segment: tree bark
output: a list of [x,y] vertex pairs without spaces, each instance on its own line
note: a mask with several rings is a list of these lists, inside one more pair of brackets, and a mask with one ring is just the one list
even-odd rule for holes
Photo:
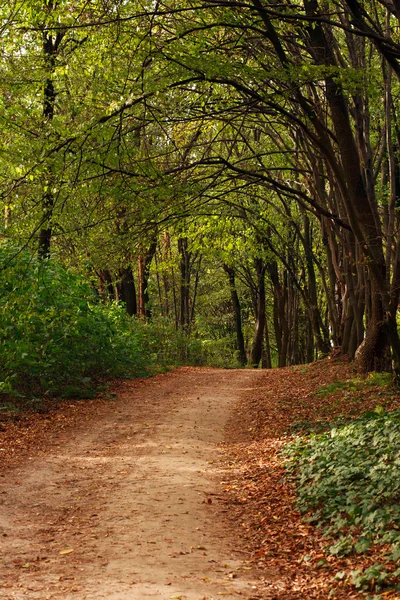
[[190,279],[191,275],[190,262],[191,254],[188,249],[188,237],[178,238],[178,249],[180,257],[180,326],[184,331],[188,331],[190,326]]
[[308,291],[310,315],[310,319],[317,349],[321,353],[325,355],[329,353],[331,349],[329,341],[322,333],[323,329],[324,329],[321,316],[318,305],[316,280],[312,247],[312,237],[309,217],[304,212],[303,216],[304,224],[304,229],[303,244],[305,255],[307,269],[308,283]]
[[257,303],[256,324],[250,358],[250,364],[256,368],[258,367],[262,357],[264,331],[265,327],[266,311],[265,282],[265,276],[266,266],[263,265],[262,259],[258,258],[255,261],[255,265],[257,277]]
[[[43,31],[42,38],[42,45],[44,61],[47,72],[47,76],[44,83],[43,92],[43,127],[45,131],[51,124],[54,118],[56,94],[53,78],[56,65],[56,58],[59,46],[64,36],[64,32],[60,31],[54,34],[49,31]],[[38,254],[40,258],[48,258],[50,255],[50,250],[53,231],[53,227],[52,222],[55,200],[53,189],[55,180],[50,166],[44,173],[42,205],[42,218],[38,241]],[[53,10],[55,5],[53,0],[48,0],[45,4],[49,10]]]
[[269,332],[267,315],[266,314],[265,325],[265,343],[262,360],[262,367],[265,369],[271,369],[272,367],[271,349],[270,345]]
[[131,266],[128,266],[127,268],[120,270],[119,274],[120,282],[119,288],[120,300],[124,302],[127,313],[131,316],[137,316],[137,309],[136,290],[134,281],[133,272]]
[[153,239],[150,244],[146,252],[138,256],[138,295],[139,299],[138,306],[138,313],[140,316],[150,320],[152,315],[149,300],[149,294],[148,287],[151,265],[157,246],[157,239]]
[[247,362],[244,339],[242,327],[241,307],[236,287],[235,276],[235,270],[224,263],[223,267],[228,277],[229,283],[234,316],[235,327],[237,346],[239,357],[239,361],[242,366],[245,366]]
[[99,269],[98,273],[99,281],[99,291],[100,297],[106,300],[115,300],[116,298],[115,291],[113,283],[112,275],[108,269]]

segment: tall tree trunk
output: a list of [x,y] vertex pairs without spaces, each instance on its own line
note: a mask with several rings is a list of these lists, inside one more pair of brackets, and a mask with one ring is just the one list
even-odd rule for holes
[[271,369],[272,367],[271,349],[270,345],[269,332],[267,315],[266,314],[265,325],[265,336],[264,343],[265,341],[262,360],[262,367],[265,369]]
[[257,303],[256,324],[250,358],[250,362],[253,367],[258,367],[262,357],[264,331],[265,327],[266,313],[265,279],[265,274],[266,268],[263,264],[262,259],[258,258],[255,261],[255,265],[257,277]]
[[[64,32],[59,31],[55,35],[50,31],[44,30],[42,36],[42,45],[44,61],[47,73],[43,89],[43,127],[45,132],[50,128],[54,118],[56,94],[53,78],[56,65],[56,58],[59,46],[64,36]],[[38,241],[38,254],[40,258],[48,258],[50,254],[51,241],[53,232],[53,227],[52,222],[55,199],[53,190],[54,184],[54,177],[50,166],[44,172],[42,207],[42,218]],[[51,11],[55,8],[55,2],[52,0],[48,0],[45,3],[46,8]]]
[[273,298],[274,324],[275,336],[278,354],[278,367],[284,367],[287,363],[287,354],[289,335],[289,330],[286,312],[287,298],[287,286],[285,281],[282,285],[280,280],[277,262],[273,261],[267,265],[268,272],[273,288]]
[[192,324],[194,320],[195,314],[195,310],[197,301],[198,289],[200,278],[200,270],[202,259],[201,255],[197,262],[197,266],[195,276],[195,280],[193,288],[193,292],[191,304],[190,311],[189,323]]
[[242,326],[241,307],[236,287],[235,276],[235,270],[224,263],[223,267],[227,275],[229,280],[230,292],[234,315],[236,338],[239,357],[239,361],[242,366],[245,366],[247,362],[244,339]]
[[323,354],[328,354],[331,348],[329,342],[322,333],[323,329],[322,319],[319,311],[317,295],[317,289],[312,246],[312,236],[309,217],[305,213],[303,214],[304,228],[303,244],[307,268],[308,282],[308,290],[310,317],[317,350]]
[[153,239],[150,244],[146,252],[138,256],[138,296],[139,300],[138,305],[138,314],[147,319],[151,319],[151,309],[149,303],[149,296],[148,287],[151,265],[157,246],[157,239]]
[[133,272],[131,266],[128,267],[119,271],[119,276],[120,280],[119,285],[119,299],[125,303],[126,310],[129,315],[133,316],[137,315],[137,310],[136,289],[134,281]]
[[191,254],[188,249],[188,237],[178,238],[178,249],[180,257],[180,326],[183,330],[188,331],[190,324],[190,285],[191,267],[190,262]]
[[[163,280],[164,295],[163,312],[164,316],[167,317],[169,316],[169,297],[170,285],[168,273],[165,269],[162,276]],[[170,237],[167,231],[164,233],[163,258],[163,262],[167,262],[170,251]]]

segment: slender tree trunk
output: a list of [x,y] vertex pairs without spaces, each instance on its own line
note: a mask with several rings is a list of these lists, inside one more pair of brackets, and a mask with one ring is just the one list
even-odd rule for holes
[[289,335],[289,330],[286,312],[287,306],[287,289],[286,280],[282,284],[279,278],[278,264],[275,261],[268,264],[267,268],[273,288],[273,296],[274,322],[275,336],[278,354],[278,367],[284,367],[287,363],[287,355]]
[[200,278],[200,270],[202,259],[201,255],[197,262],[196,274],[195,275],[195,280],[193,288],[193,295],[190,310],[190,316],[189,320],[190,326],[193,322],[195,317],[195,311],[197,299],[198,289]]
[[287,365],[288,355],[288,350],[289,340],[290,334],[289,325],[286,313],[287,309],[288,297],[287,274],[285,277],[283,288],[283,295],[281,303],[280,311],[281,329],[282,333],[281,346],[281,352],[279,358],[279,362],[278,366],[282,368]]
[[306,363],[311,363],[314,359],[314,337],[312,331],[312,327],[309,319],[307,315],[306,322],[306,329],[307,333],[306,340]]
[[113,279],[111,273],[108,269],[99,269],[98,273],[99,281],[99,293],[101,297],[105,300],[115,300],[116,298],[115,289],[113,283]]
[[239,361],[242,366],[245,366],[247,362],[244,339],[242,327],[241,307],[236,287],[235,276],[235,270],[224,263],[223,267],[228,277],[234,316],[236,337],[239,356]]
[[258,367],[262,357],[263,343],[266,315],[265,279],[265,274],[266,268],[263,264],[262,259],[257,258],[255,261],[256,272],[257,276],[257,303],[256,324],[252,347],[251,351],[250,362],[253,367]]
[[[42,41],[43,55],[47,73],[43,90],[43,125],[44,131],[48,130],[54,118],[56,94],[53,78],[56,65],[56,58],[59,46],[65,34],[61,31],[55,34],[49,31],[44,31]],[[53,232],[53,227],[52,222],[55,200],[53,189],[55,184],[51,166],[44,173],[42,205],[42,214],[41,227],[39,231],[38,248],[38,254],[40,258],[48,258],[50,254],[51,241]],[[55,8],[55,1],[49,0],[45,4],[46,8],[51,11]]]
[[[163,313],[165,317],[169,317],[169,299],[170,285],[168,273],[164,270],[163,277],[164,296]],[[165,231],[164,236],[164,241],[163,258],[164,262],[167,261],[169,255],[170,249],[170,240],[169,233]]]
[[304,223],[304,230],[303,243],[307,268],[308,282],[308,290],[310,317],[317,350],[323,354],[328,354],[331,348],[329,342],[322,333],[323,329],[322,319],[319,311],[317,295],[317,288],[312,247],[312,237],[310,223],[308,216],[304,213],[303,217]]
[[265,369],[272,369],[271,349],[270,345],[269,332],[267,315],[266,314],[265,325],[265,340],[262,363],[262,367]]
[[178,238],[178,249],[180,257],[180,326],[184,331],[188,331],[190,326],[190,286],[191,266],[190,262],[191,254],[188,249],[188,237]]
[[138,306],[138,314],[147,319],[151,319],[151,309],[149,303],[149,294],[148,287],[151,265],[157,246],[157,240],[155,239],[151,241],[151,242],[146,252],[138,257],[138,295],[139,299]]

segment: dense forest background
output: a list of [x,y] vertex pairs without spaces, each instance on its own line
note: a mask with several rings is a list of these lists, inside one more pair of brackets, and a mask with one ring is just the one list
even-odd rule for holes
[[90,387],[95,377],[143,372],[146,366],[174,362],[228,366],[281,366],[305,363],[333,352],[349,356],[364,371],[393,369],[400,377],[400,341],[396,320],[400,289],[400,136],[399,117],[400,2],[396,0],[300,0],[296,2],[216,0],[174,2],[61,0],[13,1],[1,4],[1,34],[0,269],[1,295],[0,391],[8,394],[73,393]]

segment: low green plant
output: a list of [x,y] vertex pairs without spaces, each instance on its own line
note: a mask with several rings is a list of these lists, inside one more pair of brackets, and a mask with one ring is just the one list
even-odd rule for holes
[[350,571],[349,575],[351,584],[355,586],[358,589],[362,590],[380,592],[385,588],[391,586],[394,580],[394,578],[400,574],[400,570],[390,573],[381,565],[376,563],[365,569],[359,569]]
[[[385,558],[389,561],[398,561],[400,557],[400,411],[385,412],[379,405],[375,410],[341,425],[333,426],[329,431],[299,438],[286,447],[285,451],[287,471],[297,487],[297,504],[301,512],[308,515],[309,521],[322,528],[325,535],[331,540],[327,552],[339,556],[365,552],[374,544],[386,544],[390,549]],[[374,570],[355,572],[351,576],[354,586],[378,591],[390,578],[379,564]],[[371,581],[375,581],[375,587],[371,586]]]
[[314,393],[315,397],[325,398],[342,391],[356,392],[364,390],[368,388],[377,386],[384,387],[389,387],[392,383],[392,375],[389,373],[382,373],[372,372],[365,378],[357,377],[344,381],[338,381],[319,387]]

